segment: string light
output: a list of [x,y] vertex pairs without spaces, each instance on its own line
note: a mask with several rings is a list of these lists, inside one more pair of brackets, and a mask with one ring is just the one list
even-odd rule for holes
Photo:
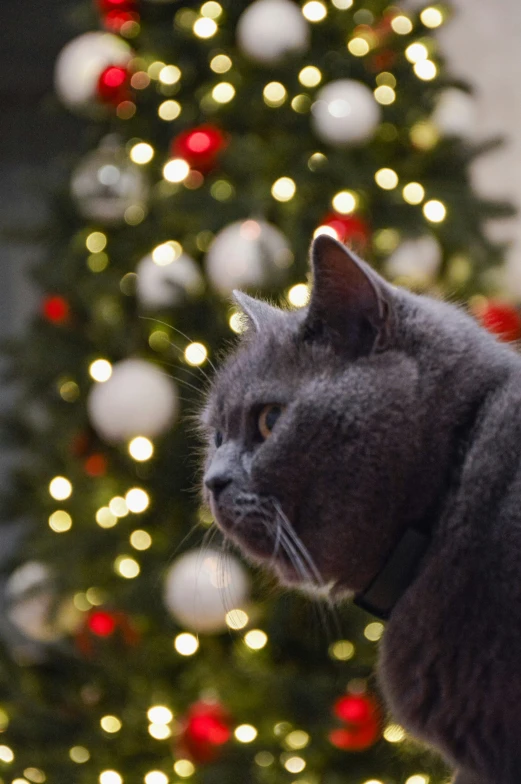
[[369,44],[365,38],[355,37],[348,42],[347,47],[351,54],[358,57],[361,57],[367,54],[370,50]]
[[296,184],[290,177],[280,177],[273,185],[271,189],[271,194],[277,201],[284,202],[291,200],[295,194],[296,190]]
[[165,351],[169,349],[171,344],[170,339],[168,333],[161,329],[154,329],[150,335],[148,341],[151,348],[156,351]]
[[226,623],[230,629],[238,630],[243,628],[247,625],[249,621],[249,617],[246,612],[240,609],[233,609],[226,613],[225,618]]
[[69,755],[72,761],[78,764],[83,764],[87,762],[90,758],[90,753],[85,747],[81,746],[73,746],[69,751]]
[[78,399],[80,392],[79,386],[76,382],[72,381],[68,381],[60,385],[59,391],[60,395],[64,401],[71,403]]
[[86,239],[85,244],[87,249],[92,253],[99,253],[104,250],[107,244],[107,238],[105,234],[101,232],[96,231],[89,234]]
[[85,595],[90,604],[94,606],[98,606],[104,603],[106,598],[105,593],[101,590],[95,587],[92,587],[87,590]]
[[155,264],[159,266],[167,266],[177,259],[182,254],[182,247],[180,243],[174,240],[170,240],[155,247],[152,252],[152,258]]
[[336,212],[346,215],[351,213],[356,209],[358,202],[358,197],[354,192],[347,190],[336,193],[332,199],[332,205]]
[[447,211],[445,206],[440,200],[429,200],[424,204],[423,209],[424,216],[431,222],[436,223],[440,223],[445,219]]
[[7,763],[13,762],[15,757],[14,753],[10,747],[6,745],[0,745],[0,761]]
[[177,183],[181,182],[186,179],[186,178],[190,172],[189,164],[183,159],[170,159],[165,165],[163,169],[163,176],[168,182]]
[[396,249],[400,242],[400,233],[395,229],[382,229],[376,232],[373,238],[373,241],[378,251],[385,253],[389,253]]
[[162,705],[155,705],[150,708],[147,712],[147,717],[151,723],[164,724],[168,724],[173,721],[174,716],[173,712],[167,707]]
[[176,119],[181,113],[181,105],[177,101],[173,100],[165,100],[158,108],[158,114],[161,119],[167,121],[171,121]]
[[175,762],[173,766],[175,773],[182,778],[186,778],[192,776],[195,771],[195,767],[193,763],[189,760],[184,759],[180,759]]
[[132,75],[131,80],[131,85],[133,88],[138,90],[145,89],[149,86],[151,81],[150,76],[146,72],[142,71],[138,71]]
[[165,65],[160,71],[158,75],[158,79],[162,84],[170,86],[176,84],[180,80],[181,76],[181,70],[177,66],[173,65]]
[[232,65],[232,61],[230,57],[226,55],[222,54],[218,54],[213,57],[210,62],[210,66],[211,70],[218,74],[225,73],[231,69]]
[[55,532],[59,533],[66,532],[70,530],[72,526],[72,518],[66,511],[58,510],[51,514],[48,520],[49,527]]
[[185,656],[190,656],[196,653],[199,647],[199,642],[193,634],[185,632],[176,636],[174,643],[174,647],[179,654]]
[[150,771],[145,775],[144,780],[145,784],[168,784],[169,780],[165,773],[158,771]]
[[428,150],[434,147],[439,142],[439,132],[437,127],[432,122],[424,121],[419,121],[412,126],[409,132],[410,139],[413,145],[423,150]]
[[138,576],[140,572],[140,566],[136,560],[127,556],[121,556],[116,559],[114,565],[115,571],[121,576],[127,579],[132,579]]
[[400,725],[396,724],[390,724],[384,729],[383,733],[383,737],[390,743],[397,743],[402,742],[405,738],[405,731]]
[[382,636],[384,631],[384,627],[382,623],[378,622],[371,622],[365,627],[364,631],[364,635],[368,640],[373,641],[378,641]]
[[231,83],[225,82],[221,82],[214,87],[211,94],[213,99],[218,103],[224,104],[230,102],[234,98],[235,94],[235,89]]
[[405,782],[405,784],[429,784],[430,778],[429,776],[422,774],[416,774],[409,777]]
[[405,51],[405,55],[408,61],[413,64],[417,63],[428,58],[428,51],[425,45],[417,42],[408,46]]
[[350,8],[353,4],[354,0],[332,0],[333,5],[338,9],[341,10],[345,10]]
[[327,16],[327,9],[325,5],[318,0],[310,0],[302,7],[302,13],[307,20],[314,23],[322,21]]
[[387,85],[381,85],[374,90],[374,94],[376,101],[382,105],[389,105],[393,103],[396,99],[396,95],[395,90],[391,87]]
[[311,98],[307,95],[303,94],[299,94],[292,99],[291,103],[291,107],[295,112],[303,114],[308,112],[312,106],[312,102]]
[[89,367],[89,374],[94,381],[101,383],[108,381],[112,374],[112,366],[110,362],[104,359],[99,359],[92,362]]
[[260,650],[265,647],[268,641],[268,636],[264,631],[257,629],[248,631],[245,635],[244,640],[246,644],[250,649],[255,650]]
[[298,76],[299,82],[303,85],[307,87],[315,87],[320,83],[322,78],[322,74],[320,70],[315,66],[310,65],[305,67],[301,69]]
[[124,213],[124,219],[127,224],[132,226],[136,226],[144,220],[146,214],[144,208],[139,205],[135,204],[129,206]]
[[234,732],[234,735],[237,740],[242,743],[251,743],[257,737],[258,733],[257,729],[253,726],[248,724],[244,724],[237,727]]
[[102,252],[102,253],[91,254],[87,259],[87,265],[90,270],[94,273],[98,273],[104,271],[108,265],[109,261],[109,258],[107,254]]
[[382,189],[387,190],[391,190],[395,188],[398,184],[399,179],[397,173],[393,170],[389,168],[382,168],[375,173],[375,181]]
[[256,754],[254,758],[256,764],[262,767],[268,767],[273,764],[275,760],[274,756],[269,752],[265,751],[261,751]]
[[167,725],[161,724],[153,723],[149,725],[148,730],[149,734],[156,740],[164,740],[172,736],[172,730]]
[[437,74],[437,68],[434,62],[430,60],[422,60],[415,63],[413,67],[415,73],[418,78],[425,81],[429,81],[435,78]]
[[150,501],[149,495],[141,488],[132,488],[126,493],[125,500],[126,504],[130,512],[138,514],[144,512],[149,507]]
[[120,774],[113,770],[107,770],[100,773],[99,780],[100,784],[123,784],[123,780]]
[[245,331],[245,327],[244,318],[242,314],[238,312],[234,312],[229,319],[229,325],[232,331],[236,333],[236,334],[240,334]]
[[233,196],[235,192],[233,186],[226,180],[221,179],[213,183],[210,189],[211,196],[219,201],[225,201],[229,199]]
[[331,226],[321,225],[314,231],[313,236],[314,239],[322,235],[330,236],[334,239],[339,239],[338,235],[335,229]]
[[295,307],[302,307],[308,304],[310,297],[310,293],[309,286],[304,283],[299,283],[290,288],[287,294],[288,301]]
[[128,446],[128,452],[133,459],[139,462],[144,462],[150,459],[154,453],[154,444],[147,438],[142,436],[138,436],[131,440]]
[[294,730],[288,734],[284,740],[284,742],[290,749],[296,750],[304,748],[308,745],[310,741],[310,737],[308,733],[302,730]]
[[304,759],[296,756],[292,756],[284,761],[284,766],[289,772],[294,773],[299,773],[303,771],[306,767],[306,763]]
[[49,492],[52,498],[56,500],[66,500],[72,495],[72,484],[67,478],[60,476],[56,476],[51,481],[49,485]]
[[264,103],[271,107],[280,107],[286,100],[287,96],[287,92],[284,86],[279,82],[270,82],[264,87],[263,94]]
[[150,162],[153,158],[155,153],[154,148],[149,144],[145,142],[140,142],[133,146],[130,151],[130,157],[133,162],[140,165],[143,165]]
[[123,497],[119,496],[115,496],[110,500],[109,505],[109,509],[116,517],[121,518],[128,516],[129,510],[126,501]]
[[109,507],[105,506],[97,510],[95,518],[98,525],[104,529],[108,529],[113,527],[117,524],[118,520],[118,516],[113,513]]
[[130,101],[123,101],[116,107],[116,113],[119,119],[125,120],[129,120],[136,114],[137,108],[134,102]]
[[24,770],[24,775],[28,779],[35,784],[42,784],[46,781],[46,777],[43,771],[37,768],[29,767]]
[[220,17],[223,11],[222,7],[219,3],[214,0],[209,0],[203,4],[200,10],[201,15],[212,19],[216,19]]
[[150,78],[155,80],[159,79],[159,75],[166,64],[161,61],[155,61],[148,67],[147,72]]
[[187,363],[192,366],[201,366],[207,359],[208,355],[208,351],[204,345],[195,341],[187,346],[184,352],[184,358]]
[[329,646],[329,653],[331,657],[341,661],[347,661],[353,658],[355,653],[355,647],[349,640],[339,640]]
[[420,204],[423,200],[425,195],[425,191],[423,187],[420,183],[415,182],[411,182],[404,186],[402,193],[404,200],[408,203],[412,205]]
[[111,734],[116,733],[120,730],[122,726],[122,722],[116,716],[110,715],[106,715],[101,718],[100,723],[103,730]]
[[437,28],[443,23],[444,19],[443,15],[440,9],[435,7],[426,7],[420,14],[420,18],[422,22],[426,27],[431,28]]
[[394,17],[391,21],[391,26],[394,32],[400,35],[406,35],[410,33],[413,29],[413,25],[411,21],[407,16],[401,14]]
[[130,542],[131,546],[137,550],[142,551],[146,550],[150,548],[152,544],[152,538],[148,532],[140,529],[139,529],[132,532],[130,536]]
[[194,34],[198,37],[202,39],[207,39],[213,36],[218,31],[218,27],[214,19],[207,17],[200,17],[194,22],[193,29]]

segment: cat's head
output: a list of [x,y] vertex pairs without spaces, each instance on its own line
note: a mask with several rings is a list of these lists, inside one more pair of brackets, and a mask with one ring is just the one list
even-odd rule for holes
[[[425,513],[442,484],[452,431],[450,410],[454,393],[440,386],[437,403],[430,398],[444,362],[466,348],[460,335],[479,331],[467,316],[446,305],[421,298],[390,285],[344,247],[327,236],[318,237],[312,247],[313,285],[309,306],[296,311],[284,311],[238,292],[235,298],[250,323],[238,347],[217,374],[201,419],[208,438],[203,491],[218,525],[253,561],[268,564],[285,584],[335,584],[338,594],[364,589],[381,566],[401,529]],[[426,468],[425,449],[430,449]]]

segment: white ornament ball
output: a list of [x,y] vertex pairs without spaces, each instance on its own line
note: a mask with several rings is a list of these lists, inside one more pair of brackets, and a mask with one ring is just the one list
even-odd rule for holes
[[237,559],[229,555],[225,556],[218,551],[204,548],[187,552],[175,561],[168,572],[164,586],[164,598],[165,606],[179,625],[200,633],[216,633],[227,628],[225,616],[230,610],[245,609],[249,595],[249,578],[244,568]]
[[126,211],[131,207],[140,207],[144,211],[149,192],[148,182],[142,168],[130,161],[119,145],[109,136],[97,149],[85,156],[73,172],[70,185],[72,195],[82,216],[90,220],[98,221],[107,225],[120,223],[124,220]]
[[265,65],[275,64],[283,59],[288,55],[302,52],[307,49],[309,42],[309,28],[298,5],[290,0],[255,0],[242,14],[237,25],[237,41],[240,49],[251,59]]
[[442,262],[442,249],[436,238],[430,234],[419,238],[406,240],[393,252],[386,261],[385,269],[388,276],[393,279],[403,278],[412,284],[419,286],[425,286],[435,281]]
[[182,253],[164,265],[158,265],[151,254],[143,258],[136,267],[137,279],[137,293],[138,301],[144,309],[164,308],[182,305],[185,301],[202,293],[204,286],[204,282],[198,266],[194,260],[185,253]]
[[328,84],[317,93],[315,102],[312,107],[312,123],[317,136],[323,140],[334,145],[343,145],[365,143],[372,137],[381,119],[381,110],[371,90],[364,84],[358,81],[349,79],[341,79]]
[[6,594],[8,607],[7,612],[9,619],[17,629],[29,639],[43,643],[54,642],[77,630],[81,622],[81,614],[74,606],[70,599],[61,600],[57,605],[51,573],[47,566],[37,561],[30,561],[16,569],[11,575],[6,586]]
[[207,275],[214,289],[226,297],[234,288],[261,288],[276,285],[284,279],[286,269],[292,262],[293,256],[286,238],[279,229],[263,221],[250,219],[230,224],[217,234],[210,247],[205,260]]
[[136,436],[155,437],[166,431],[176,419],[179,407],[177,390],[174,381],[149,361],[138,359],[129,359],[121,361],[113,366],[111,377],[107,381],[95,383],[90,391],[87,403],[89,416],[92,424],[101,437],[107,441],[115,443],[131,439]]
[[55,65],[55,89],[62,102],[71,109],[89,113],[100,111],[96,100],[98,80],[102,72],[109,66],[126,66],[134,55],[131,48],[121,37],[105,32],[88,32],[70,41],[61,51]]
[[472,96],[458,88],[448,88],[441,93],[432,116],[433,122],[442,133],[448,136],[471,137],[475,134],[477,127],[477,111],[475,102]]

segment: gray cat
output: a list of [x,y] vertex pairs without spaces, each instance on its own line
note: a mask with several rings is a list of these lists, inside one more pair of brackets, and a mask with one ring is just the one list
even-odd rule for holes
[[219,526],[253,561],[269,565],[284,584],[320,587],[336,600],[349,596],[389,621],[380,650],[379,675],[391,712],[412,734],[436,747],[457,770],[456,784],[519,784],[521,777],[521,358],[508,347],[499,343],[457,307],[391,286],[348,250],[327,236],[320,236],[311,248],[314,280],[309,307],[289,313],[237,292],[236,298],[251,323],[238,348],[217,374],[202,417],[210,442],[205,469],[205,494]]

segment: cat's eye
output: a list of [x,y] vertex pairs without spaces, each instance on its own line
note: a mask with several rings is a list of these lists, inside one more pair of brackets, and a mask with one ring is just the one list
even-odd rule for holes
[[214,440],[215,446],[218,448],[222,445],[223,441],[223,435],[221,431],[216,431],[215,433]]
[[276,404],[271,404],[264,406],[259,415],[258,422],[258,426],[259,432],[263,439],[267,439],[271,434],[271,433],[283,411],[283,406]]

